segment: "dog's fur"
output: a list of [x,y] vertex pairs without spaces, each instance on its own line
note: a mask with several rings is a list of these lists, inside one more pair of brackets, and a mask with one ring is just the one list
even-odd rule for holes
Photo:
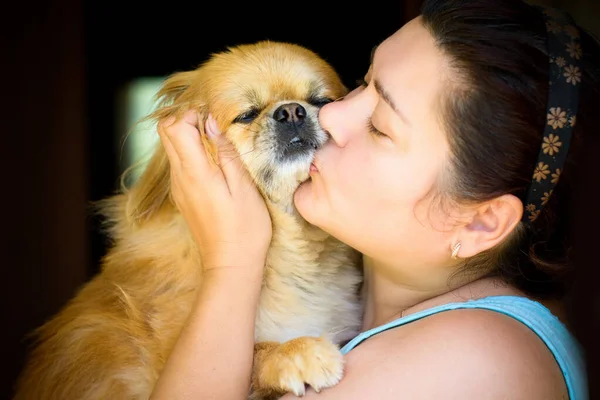
[[[344,95],[346,89],[333,69],[313,52],[296,45],[266,41],[234,47],[214,55],[196,70],[177,73],[168,78],[159,93],[160,105],[150,117],[157,122],[195,108],[201,116],[199,128],[204,138],[203,123],[209,112],[213,114],[220,128],[241,154],[241,159],[266,200],[273,223],[273,238],[268,254],[256,325],[256,345],[252,397],[257,398],[277,397],[287,391],[303,394],[305,382],[317,389],[337,384],[343,372],[343,361],[337,345],[357,334],[362,311],[358,295],[360,254],[301,219],[293,206],[293,194],[299,183],[309,178],[308,172],[315,150],[329,138],[318,124],[317,113],[322,104]],[[35,332],[37,340],[18,382],[15,399],[105,400],[147,399],[191,308],[202,270],[197,250],[184,221],[170,198],[170,175],[168,159],[160,144],[137,182],[130,188],[102,202],[101,209],[108,222],[113,245],[104,259],[101,272],[82,288],[60,312]]]

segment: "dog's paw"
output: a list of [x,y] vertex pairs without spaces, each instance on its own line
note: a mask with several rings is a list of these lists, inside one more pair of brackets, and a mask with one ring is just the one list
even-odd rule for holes
[[292,392],[297,396],[304,396],[306,384],[318,391],[335,385],[341,380],[344,370],[344,363],[343,356],[336,345],[324,337],[301,337],[289,341],[282,344],[275,349],[264,366],[263,373],[263,379],[271,382],[281,390],[285,392]]

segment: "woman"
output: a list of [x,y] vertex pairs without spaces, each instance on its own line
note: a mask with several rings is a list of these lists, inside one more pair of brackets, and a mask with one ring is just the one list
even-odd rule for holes
[[[597,45],[589,36],[541,11],[515,0],[426,1],[420,15],[376,47],[364,84],[343,99],[322,107],[320,121],[333,139],[317,153],[310,179],[297,190],[294,203],[302,217],[364,253],[366,308],[362,335],[346,345],[346,371],[341,383],[318,394],[309,390],[305,396],[332,399],[442,398],[579,399],[587,397],[584,366],[577,343],[555,316],[562,317],[558,301],[568,288],[571,219],[577,203],[570,194],[578,176],[577,154],[593,131],[593,105],[598,98]],[[153,398],[196,398],[243,399],[247,395],[252,364],[253,324],[265,257],[271,233],[267,211],[261,199],[210,119],[206,128],[219,145],[222,171],[209,165],[203,154],[193,112],[181,120],[161,124],[161,138],[173,166],[174,197],[201,247],[210,249],[204,262],[212,266],[191,317],[156,386]]]

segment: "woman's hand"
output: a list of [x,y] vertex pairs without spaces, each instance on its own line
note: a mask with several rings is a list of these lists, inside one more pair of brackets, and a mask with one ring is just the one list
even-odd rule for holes
[[170,161],[172,193],[175,202],[187,223],[198,245],[205,271],[219,268],[232,267],[250,268],[248,264],[263,267],[272,232],[271,222],[265,202],[240,160],[239,155],[231,143],[219,132],[216,122],[212,116],[207,119],[205,127],[209,139],[215,142],[217,149],[217,165],[211,163],[202,142],[198,128],[198,114],[190,109],[180,121],[169,119],[160,124],[158,129],[161,140]]

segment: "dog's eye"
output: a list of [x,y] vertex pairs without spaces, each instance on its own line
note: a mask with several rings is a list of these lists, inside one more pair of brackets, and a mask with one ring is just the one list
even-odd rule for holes
[[308,102],[313,105],[320,108],[329,103],[333,102],[333,99],[328,98],[324,97],[321,97],[317,98],[310,98]]
[[259,111],[255,109],[253,109],[239,115],[234,119],[233,123],[239,123],[246,124],[250,123],[259,115]]

